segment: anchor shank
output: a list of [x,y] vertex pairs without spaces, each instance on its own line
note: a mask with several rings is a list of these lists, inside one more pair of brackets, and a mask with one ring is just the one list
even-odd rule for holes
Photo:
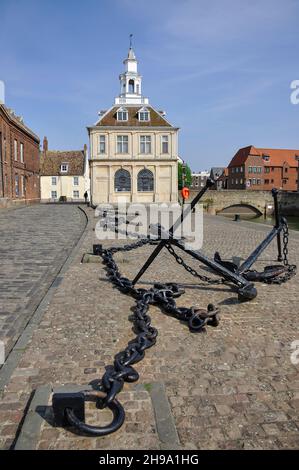
[[144,273],[152,263],[156,257],[163,248],[164,247],[167,240],[162,240],[157,246],[149,257],[136,276],[132,282],[133,285],[135,285],[139,279]]
[[283,226],[281,225],[278,227],[273,227],[271,231],[267,236],[250,255],[240,267],[238,271],[240,272],[238,273],[243,273],[249,269],[255,262],[261,254],[267,247],[275,237],[275,236],[279,236],[282,230]]
[[244,287],[250,284],[243,276],[234,273],[215,261],[209,258],[203,254],[199,251],[195,251],[186,249],[183,244],[175,240],[175,245],[177,246],[185,252],[205,265],[209,267],[219,275],[232,282],[240,287]]
[[204,186],[193,199],[190,204],[186,205],[181,214],[169,230],[170,236],[170,238],[172,238],[174,233],[182,223],[183,221],[192,210],[208,189],[214,185],[214,180],[210,178],[208,178],[206,182],[205,188]]

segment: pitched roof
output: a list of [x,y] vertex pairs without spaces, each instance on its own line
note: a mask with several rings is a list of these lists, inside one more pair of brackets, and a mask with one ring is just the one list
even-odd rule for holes
[[261,156],[266,155],[270,157],[269,161],[265,161],[265,164],[268,164],[272,166],[280,166],[285,163],[292,167],[297,167],[299,162],[295,159],[297,155],[299,158],[299,149],[275,149],[259,148],[257,149]]
[[[50,151],[42,152],[41,157],[41,176],[55,176],[59,175],[72,176],[77,176],[84,175],[84,152],[85,151],[81,150],[73,151]],[[68,172],[61,172],[60,169],[62,163],[68,164]]]
[[[170,123],[155,110],[150,106],[146,105],[132,106],[122,105],[124,106],[114,106],[105,114],[100,118],[96,124],[96,127],[108,126],[131,127],[173,127]],[[139,121],[138,116],[138,112],[141,108],[145,107],[149,110],[150,114],[150,121]],[[117,110],[121,108],[126,108],[128,112],[128,121],[117,121]]]
[[223,173],[225,169],[225,167],[212,167],[211,170],[210,175],[214,177],[215,178],[219,178]]
[[39,143],[40,141],[39,137],[24,123],[22,118],[18,116],[9,108],[5,105],[0,103],[0,111],[2,108],[2,110],[9,120],[11,122],[23,131],[30,135],[32,137]]
[[230,167],[239,166],[245,163],[249,155],[257,156],[261,157],[266,156],[270,157],[268,161],[264,161],[264,165],[275,166],[281,166],[285,163],[292,167],[298,167],[298,161],[296,160],[296,156],[299,156],[299,150],[293,149],[279,149],[259,148],[255,147],[251,145],[251,146],[246,147],[239,149],[235,155],[232,159],[228,166]]

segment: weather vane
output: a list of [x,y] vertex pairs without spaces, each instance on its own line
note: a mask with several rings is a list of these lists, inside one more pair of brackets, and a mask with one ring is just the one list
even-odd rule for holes
[[130,48],[132,48],[132,40],[133,34],[131,34],[129,35],[130,41]]

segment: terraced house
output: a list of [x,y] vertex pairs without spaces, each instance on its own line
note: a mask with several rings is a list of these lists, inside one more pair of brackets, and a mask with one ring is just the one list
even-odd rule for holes
[[100,112],[98,121],[92,126],[88,127],[90,142],[90,161],[91,195],[93,204],[104,203],[117,203],[118,201],[147,203],[152,202],[176,202],[178,197],[177,172],[178,148],[178,128],[169,123],[164,112],[156,110],[142,94],[142,78],[137,69],[137,59],[131,46],[127,57],[124,61],[125,71],[120,76],[120,94],[115,100],[114,104],[109,110]]
[[40,200],[39,159],[39,138],[24,122],[23,118],[18,116],[9,108],[4,103],[0,103],[0,206],[5,206],[13,204],[38,202]]
[[80,202],[84,201],[84,194],[86,190],[89,195],[89,172],[87,146],[82,150],[64,151],[58,151],[48,150],[48,141],[45,136],[43,143],[43,150],[41,156],[41,202]]

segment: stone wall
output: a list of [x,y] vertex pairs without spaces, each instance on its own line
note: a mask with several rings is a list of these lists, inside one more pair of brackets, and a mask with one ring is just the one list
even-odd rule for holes
[[291,216],[299,216],[299,192],[290,192],[286,193],[282,193],[279,198],[281,211],[283,214]]
[[[207,191],[201,201],[202,201],[206,210],[210,213],[215,214],[228,207],[235,205],[242,205],[252,207],[263,214],[267,205],[273,205],[273,199],[270,191],[257,191],[235,190],[225,190],[221,191]],[[197,191],[191,191],[189,201],[197,194]]]
[[[235,205],[240,205],[249,206],[257,210],[264,215],[265,208],[266,206],[268,214],[272,212],[272,210],[269,206],[273,206],[273,200],[271,191],[232,190],[224,190],[222,191],[207,191],[201,201],[202,201],[208,213],[215,214],[228,207]],[[282,214],[299,216],[299,192],[283,192],[279,194],[279,200]],[[188,202],[190,202],[197,193],[197,191],[191,190]]]

